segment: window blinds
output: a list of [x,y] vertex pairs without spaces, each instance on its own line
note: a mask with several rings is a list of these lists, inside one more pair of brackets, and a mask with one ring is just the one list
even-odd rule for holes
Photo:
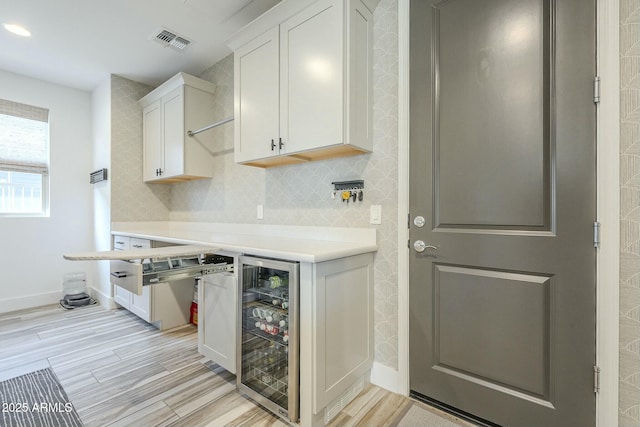
[[28,105],[0,99],[0,170],[44,174],[48,174],[49,144],[49,128],[48,123],[49,113],[48,109]]

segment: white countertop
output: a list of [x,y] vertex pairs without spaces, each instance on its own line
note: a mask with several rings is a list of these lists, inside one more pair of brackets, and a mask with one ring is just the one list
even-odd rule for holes
[[180,244],[205,245],[230,252],[295,261],[315,263],[377,251],[376,228],[320,227],[214,223],[165,221],[167,222],[113,222],[112,227],[112,234]]

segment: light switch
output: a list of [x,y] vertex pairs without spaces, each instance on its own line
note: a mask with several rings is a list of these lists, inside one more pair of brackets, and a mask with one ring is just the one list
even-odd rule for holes
[[370,223],[373,224],[381,224],[381,205],[371,205],[370,210]]
[[264,214],[263,205],[257,205],[257,219],[264,219]]

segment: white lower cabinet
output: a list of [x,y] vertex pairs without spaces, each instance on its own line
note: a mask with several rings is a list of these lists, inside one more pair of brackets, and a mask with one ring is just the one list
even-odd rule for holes
[[156,294],[155,293],[153,287],[144,287],[143,290],[142,295],[138,295],[134,293],[131,293],[129,312],[130,311],[135,314],[139,317],[149,322],[152,322],[152,314],[151,307],[152,293]]
[[368,381],[374,358],[373,297],[373,252],[314,264],[300,263],[300,378],[301,426],[322,426],[345,405],[358,393],[352,393],[359,383]]
[[[114,300],[117,304],[146,321],[153,324],[161,330],[168,329],[189,323],[190,313],[190,308],[193,297],[194,279],[186,279],[170,283],[161,283],[144,287],[141,295],[135,294],[114,284]],[[145,249],[166,245],[161,243],[156,245],[151,241],[146,239],[132,238],[124,236],[114,236],[114,250]]]
[[[374,358],[373,297],[373,252],[319,263],[300,263],[299,278],[300,312],[300,415],[299,426],[304,427],[322,426],[357,394],[352,392],[361,384],[368,382]],[[238,295],[237,274],[217,274],[204,277],[199,286],[198,346],[199,352],[232,373],[236,373],[236,341],[238,337]]]
[[117,304],[126,309],[130,311],[131,305],[131,297],[132,293],[129,291],[120,287],[121,286],[114,285],[114,300]]
[[[149,287],[143,289],[143,295],[136,295],[131,292],[114,284],[114,299],[116,303],[140,317],[144,320],[150,322],[150,307],[151,293]],[[147,249],[152,247],[151,241],[146,239],[132,238],[125,236],[114,236],[114,250]]]
[[198,313],[198,349],[200,353],[230,372],[236,374],[237,297],[238,293],[237,278],[233,273],[220,273],[205,276],[201,279],[198,289],[199,308]]

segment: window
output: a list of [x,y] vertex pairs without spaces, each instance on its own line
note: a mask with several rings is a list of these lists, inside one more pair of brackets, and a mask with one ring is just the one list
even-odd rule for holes
[[0,216],[48,216],[48,190],[49,154],[49,135],[48,110],[42,108],[0,99]]

